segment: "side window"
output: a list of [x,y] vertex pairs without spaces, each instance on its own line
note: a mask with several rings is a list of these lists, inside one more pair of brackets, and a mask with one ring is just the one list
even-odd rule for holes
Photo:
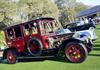
[[24,24],[24,29],[25,35],[29,35],[30,34],[29,25],[30,24],[26,24],[25,26]]
[[44,27],[45,33],[49,33],[53,31],[53,29],[51,23],[47,21],[48,22],[44,22]]
[[45,31],[44,26],[45,28],[43,21],[40,21],[40,26],[39,24],[40,28],[41,35],[44,35],[45,33]]
[[14,27],[15,36],[16,38],[21,37],[22,37],[20,26],[15,26],[17,27]]
[[7,38],[9,39],[13,39],[14,38],[14,34],[12,28],[11,28],[7,30]]
[[56,21],[52,21],[53,27],[55,31],[60,27],[59,25]]
[[34,22],[30,24],[32,30],[32,34],[37,34],[38,33],[37,24],[38,23]]

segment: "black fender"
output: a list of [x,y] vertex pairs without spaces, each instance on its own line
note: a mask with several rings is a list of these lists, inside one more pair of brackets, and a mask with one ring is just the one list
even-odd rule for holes
[[70,42],[72,42],[83,43],[83,41],[77,39],[71,38],[70,39],[64,40],[61,45],[60,50],[64,50],[65,49],[65,45],[66,45]]

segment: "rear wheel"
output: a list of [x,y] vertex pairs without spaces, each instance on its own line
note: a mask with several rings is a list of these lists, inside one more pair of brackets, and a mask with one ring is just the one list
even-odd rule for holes
[[5,50],[4,53],[3,58],[6,59],[8,64],[15,64],[17,61],[17,54],[15,50],[11,49],[7,50]]
[[76,42],[71,42],[67,44],[65,48],[65,55],[67,60],[74,63],[79,63],[83,62],[86,58],[88,53],[87,54],[87,49],[85,47],[82,43],[76,43],[78,42],[74,43]]

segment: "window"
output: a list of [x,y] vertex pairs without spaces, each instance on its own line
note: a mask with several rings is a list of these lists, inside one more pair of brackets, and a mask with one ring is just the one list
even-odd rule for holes
[[20,26],[15,26],[17,27],[14,27],[15,36],[16,38],[21,37],[22,37]]
[[49,33],[53,31],[52,30],[50,22],[46,21],[44,23],[44,27],[45,33]]
[[59,27],[58,23],[54,21],[45,21],[43,22],[44,26],[45,33],[52,33],[56,31]]
[[24,29],[25,35],[29,35],[30,33],[29,25],[27,23],[25,26],[24,24]]
[[55,31],[59,29],[60,28],[60,24],[56,21],[52,21],[53,30]]
[[12,28],[11,28],[7,30],[8,39],[13,39],[14,38],[14,34]]
[[37,24],[38,23],[34,22],[30,24],[32,30],[32,34],[37,34],[38,32],[37,28]]

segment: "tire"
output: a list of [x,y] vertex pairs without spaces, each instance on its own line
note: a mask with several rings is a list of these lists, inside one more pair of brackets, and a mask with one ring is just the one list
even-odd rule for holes
[[17,61],[17,55],[16,51],[12,49],[7,49],[9,50],[5,50],[3,55],[3,59],[6,59],[6,62],[9,64],[15,64]]
[[32,38],[32,40],[31,38],[27,44],[27,48],[29,53],[34,56],[38,56],[41,55],[43,47],[42,44],[38,39]]
[[84,61],[85,61],[85,60],[87,57],[88,52],[87,51],[86,47],[81,43],[74,42],[70,42],[66,45],[65,50],[65,58],[68,59],[66,60],[71,62],[74,63],[80,63]]

